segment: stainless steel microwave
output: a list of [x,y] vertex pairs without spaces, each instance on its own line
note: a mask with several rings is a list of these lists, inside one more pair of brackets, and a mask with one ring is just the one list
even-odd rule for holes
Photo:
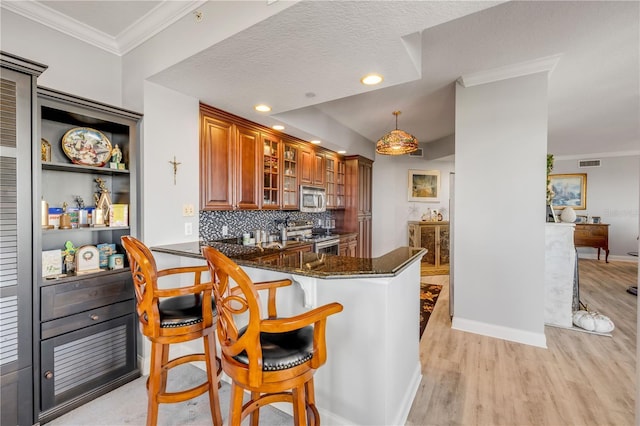
[[306,212],[313,213],[326,211],[326,193],[325,189],[321,187],[301,185],[300,188],[300,212]]

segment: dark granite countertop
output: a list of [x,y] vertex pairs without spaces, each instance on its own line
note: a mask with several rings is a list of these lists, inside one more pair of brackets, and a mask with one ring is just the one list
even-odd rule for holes
[[283,249],[277,248],[268,248],[262,249],[255,246],[248,246],[227,242],[211,242],[196,241],[192,242],[173,244],[151,247],[151,251],[202,259],[201,249],[205,244],[216,248],[242,266],[252,267],[271,270],[293,274],[326,279],[333,278],[388,277],[397,275],[414,261],[419,260],[427,251],[421,248],[401,247],[377,258],[358,258],[316,253],[294,251],[307,243],[293,241],[289,241]]

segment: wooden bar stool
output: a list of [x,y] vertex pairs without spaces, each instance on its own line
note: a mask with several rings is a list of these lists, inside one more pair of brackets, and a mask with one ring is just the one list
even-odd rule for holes
[[[130,236],[124,236],[121,240],[126,251],[131,269],[137,303],[137,311],[142,333],[151,341],[151,363],[149,377],[147,381],[148,399],[147,426],[157,425],[159,403],[174,403],[186,401],[209,391],[209,400],[214,426],[223,425],[218,394],[220,369],[218,367],[214,334],[217,316],[212,296],[212,282],[201,283],[201,272],[208,272],[207,266],[172,268],[158,271],[151,251],[140,241]],[[190,389],[174,392],[166,392],[167,374],[170,369],[179,365],[204,360],[207,373],[207,381]],[[169,345],[194,340],[202,337],[204,341],[204,353],[190,354],[169,360]],[[187,287],[158,288],[158,278],[186,273],[193,274],[193,284]]]
[[[294,424],[299,425],[319,425],[320,419],[315,403],[313,376],[315,371],[326,362],[325,328],[328,316],[342,311],[343,307],[338,303],[331,303],[290,318],[278,318],[276,310],[276,289],[293,283],[289,279],[259,283],[253,283],[246,273],[230,259],[212,247],[203,247],[203,253],[210,269],[218,314],[218,336],[222,350],[221,358],[223,371],[232,379],[229,425],[238,426],[247,415],[251,415],[252,426],[258,425],[260,407],[276,402],[289,402],[293,404]],[[268,318],[262,318],[258,290],[268,290]],[[251,400],[243,404],[244,389],[251,392]],[[248,318],[248,325],[237,323],[239,318]]]

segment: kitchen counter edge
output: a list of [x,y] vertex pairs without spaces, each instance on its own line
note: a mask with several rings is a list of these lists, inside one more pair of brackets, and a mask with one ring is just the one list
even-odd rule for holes
[[[336,266],[330,269],[317,270],[301,267],[281,266],[260,262],[262,253],[257,253],[252,257],[243,256],[239,257],[232,254],[225,253],[224,245],[219,243],[214,246],[241,266],[269,270],[296,275],[325,279],[376,278],[392,277],[398,275],[413,262],[418,261],[427,253],[426,249],[410,247],[399,247],[377,258],[357,258],[333,255],[325,255],[331,260],[330,264]],[[162,253],[205,260],[200,250],[202,246],[207,244],[201,241],[188,242],[162,245],[150,247],[152,251]]]

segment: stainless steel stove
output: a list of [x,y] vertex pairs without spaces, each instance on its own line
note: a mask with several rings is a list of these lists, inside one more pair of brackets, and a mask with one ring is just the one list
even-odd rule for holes
[[316,253],[325,253],[338,255],[339,251],[339,236],[335,234],[330,234],[329,229],[314,229],[313,223],[310,221],[302,221],[300,222],[291,222],[287,227],[287,235],[290,240],[304,241],[313,243],[313,251]]

